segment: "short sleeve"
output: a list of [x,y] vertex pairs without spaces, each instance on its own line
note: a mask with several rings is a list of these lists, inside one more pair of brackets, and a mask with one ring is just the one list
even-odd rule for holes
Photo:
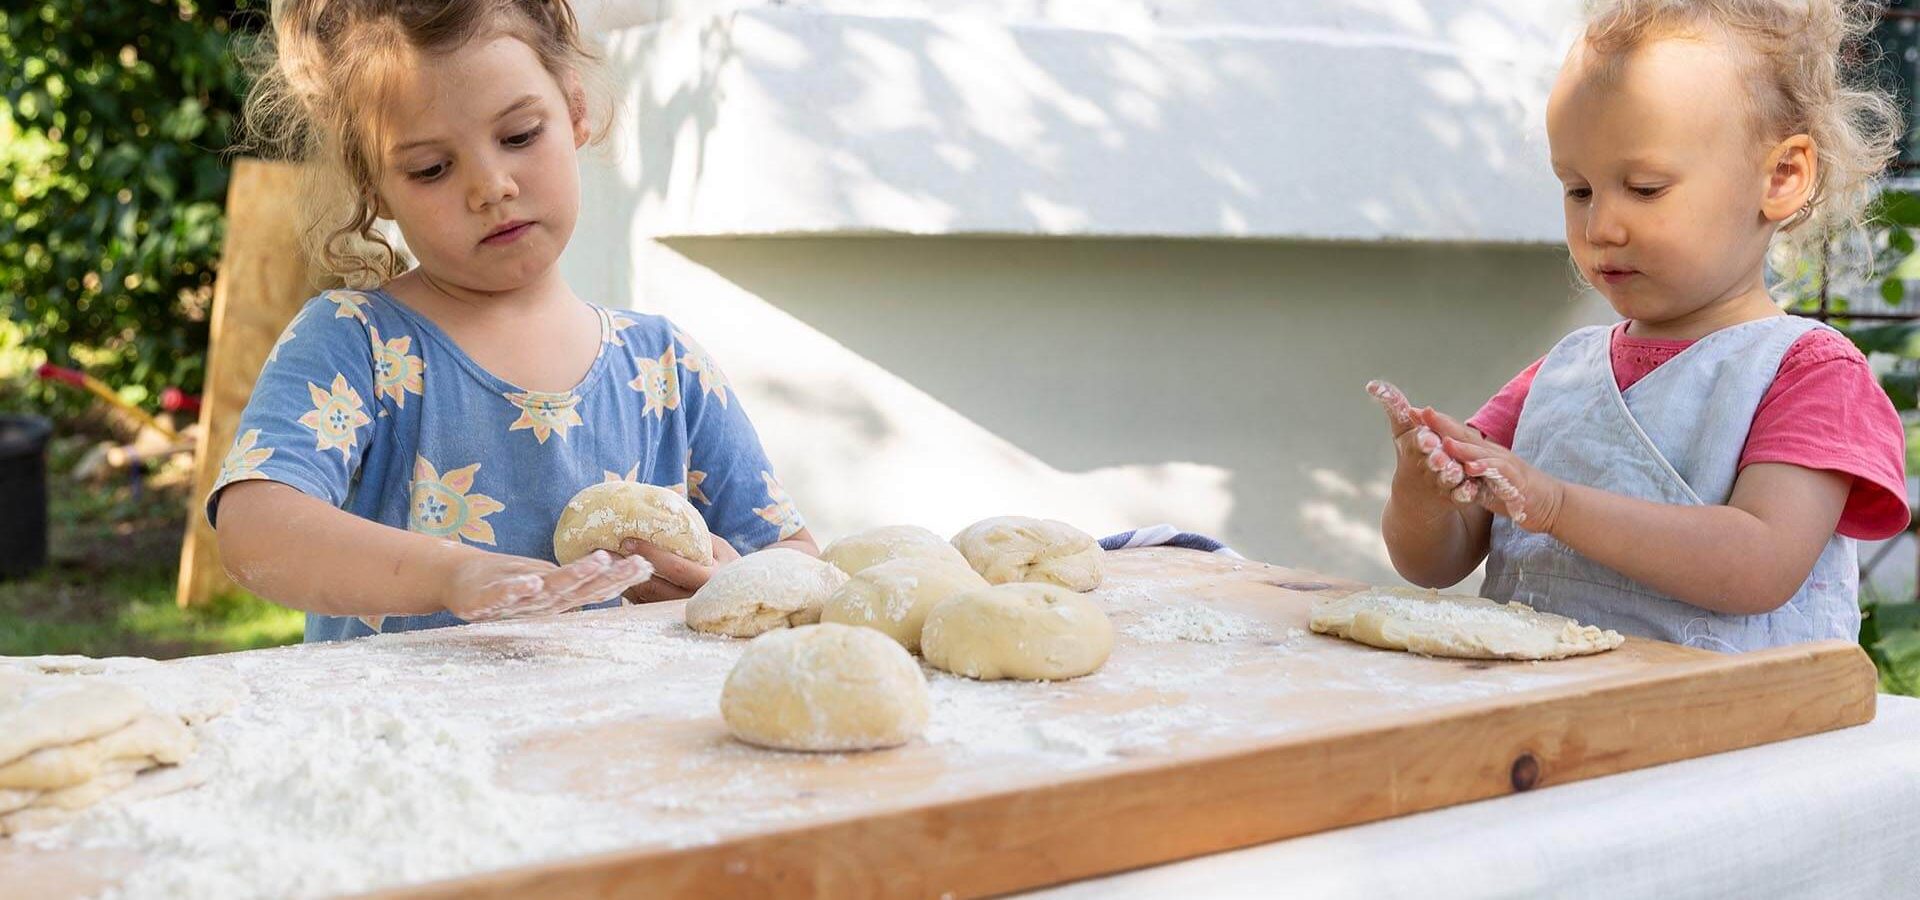
[[711,531],[745,554],[794,535],[806,525],[791,497],[776,477],[755,430],[725,374],[709,354],[689,336],[677,328],[672,332],[680,365],[685,371],[680,389],[687,423],[689,454],[687,480],[688,496],[706,519]]
[[1508,382],[1465,423],[1501,446],[1511,449],[1517,429],[1518,420],[1536,374],[1544,361],[1544,356],[1530,365]]
[[1757,409],[1740,462],[1741,468],[1758,463],[1782,463],[1852,475],[1853,484],[1836,531],[1842,535],[1868,541],[1897,535],[1907,527],[1910,514],[1906,499],[1905,430],[1896,410],[1877,381],[1865,357],[1843,336],[1822,328],[1804,335],[1788,351],[1772,384]]
[[220,491],[239,481],[268,480],[285,484],[334,505],[343,506],[374,429],[376,409],[372,368],[373,327],[366,318],[367,295],[351,291],[329,291],[307,303],[280,335],[257,380],[206,506],[209,522],[216,522]]

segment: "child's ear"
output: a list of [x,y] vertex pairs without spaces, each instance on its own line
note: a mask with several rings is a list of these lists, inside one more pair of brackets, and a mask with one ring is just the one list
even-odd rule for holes
[[569,116],[577,149],[585,146],[592,137],[592,130],[583,83],[576,73],[568,73],[563,86],[565,91]]
[[1761,211],[1768,222],[1781,223],[1800,215],[1812,198],[1818,174],[1818,163],[1815,145],[1810,135],[1796,134],[1781,141],[1768,154],[1766,165],[1767,178]]

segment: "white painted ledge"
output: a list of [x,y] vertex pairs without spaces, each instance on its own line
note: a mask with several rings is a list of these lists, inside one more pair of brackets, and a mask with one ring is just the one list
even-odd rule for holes
[[1359,0],[1333,11],[1295,8],[1328,4],[1184,4],[1175,14],[1154,4],[1115,2],[1111,28],[1094,28],[1095,7],[980,0],[951,4],[962,13],[916,14],[926,2],[788,3],[660,0],[582,8],[600,28],[622,104],[623,129],[602,158],[590,154],[586,188],[592,201],[631,211],[634,237],[869,234],[1082,236],[1553,244],[1562,238],[1557,186],[1547,169],[1539,119],[1571,14],[1567,0],[1413,4]]

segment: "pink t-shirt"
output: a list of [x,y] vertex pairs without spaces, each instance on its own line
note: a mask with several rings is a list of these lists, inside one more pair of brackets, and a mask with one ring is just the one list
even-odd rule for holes
[[[1783,463],[1851,475],[1854,481],[1836,531],[1843,536],[1866,540],[1884,539],[1904,531],[1911,515],[1906,501],[1905,430],[1898,414],[1877,382],[1863,355],[1843,335],[1819,328],[1799,338],[1786,352],[1772,385],[1759,403],[1739,465],[1741,469],[1756,463]],[[1627,335],[1624,321],[1611,331],[1611,362],[1618,388],[1625,390],[1691,345],[1693,341],[1638,338]],[[1542,359],[1517,375],[1468,420],[1468,424],[1501,445],[1511,448],[1519,416]]]

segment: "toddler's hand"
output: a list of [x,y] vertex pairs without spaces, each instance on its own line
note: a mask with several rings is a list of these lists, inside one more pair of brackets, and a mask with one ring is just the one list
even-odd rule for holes
[[471,622],[555,614],[610,598],[634,583],[646,580],[654,571],[646,559],[621,558],[600,550],[562,567],[547,561],[481,551],[475,553],[458,564],[444,589],[443,606],[456,616]]
[[703,565],[686,559],[648,542],[631,538],[623,540],[621,550],[632,558],[643,558],[653,565],[652,579],[631,587],[624,594],[631,603],[647,603],[688,598],[708,581],[718,568],[739,558],[739,553],[729,544],[718,537],[712,537],[712,544],[715,561],[712,565]]
[[1443,414],[1428,410],[1422,413],[1422,421],[1440,435],[1445,452],[1458,461],[1466,475],[1483,482],[1480,504],[1497,515],[1506,516],[1518,527],[1531,532],[1548,532],[1555,522],[1564,494],[1564,483],[1538,470],[1513,453]]
[[1467,504],[1474,503],[1480,492],[1479,482],[1469,478],[1460,463],[1445,450],[1441,437],[1422,418],[1433,411],[1413,408],[1399,389],[1385,381],[1368,382],[1367,391],[1386,410],[1397,455],[1397,473],[1401,476],[1410,476],[1456,503]]

